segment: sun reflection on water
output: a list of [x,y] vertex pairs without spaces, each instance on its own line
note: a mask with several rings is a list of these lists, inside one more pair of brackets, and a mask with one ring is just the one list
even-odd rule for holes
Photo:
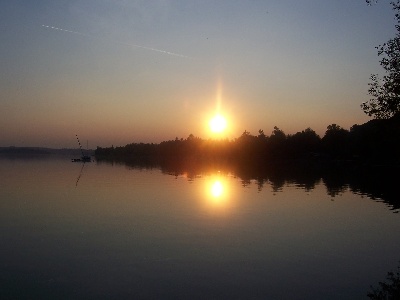
[[211,193],[214,198],[218,198],[222,196],[224,191],[224,188],[222,184],[219,180],[216,180],[212,185],[211,189]]
[[211,207],[227,207],[229,203],[229,188],[228,190],[229,184],[227,178],[219,175],[217,176],[211,176],[206,179],[206,188],[205,186],[206,194],[207,201]]

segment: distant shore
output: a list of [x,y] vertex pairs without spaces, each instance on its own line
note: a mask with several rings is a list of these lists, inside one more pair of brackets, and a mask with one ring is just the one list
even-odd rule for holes
[[[11,146],[9,147],[0,147],[0,156],[4,156],[35,157],[56,156],[54,155],[62,156],[81,157],[81,151],[79,148],[75,149],[69,148],[57,149],[41,147],[17,147]],[[94,150],[90,149],[88,150],[83,150],[90,155],[94,155]]]

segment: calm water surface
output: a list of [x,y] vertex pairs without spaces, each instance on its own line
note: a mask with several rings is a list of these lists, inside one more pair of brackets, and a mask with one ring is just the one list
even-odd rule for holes
[[158,169],[135,169],[120,165],[93,163],[71,163],[68,158],[38,160],[0,159],[0,266],[0,299],[366,299],[371,286],[385,278],[387,272],[395,268],[400,258],[400,216],[383,203],[345,190],[332,198],[322,180],[310,189],[302,188],[295,182],[287,183],[279,190],[267,181],[261,189],[255,181],[245,182],[233,174],[215,171],[188,177],[184,174],[175,176],[163,173]]

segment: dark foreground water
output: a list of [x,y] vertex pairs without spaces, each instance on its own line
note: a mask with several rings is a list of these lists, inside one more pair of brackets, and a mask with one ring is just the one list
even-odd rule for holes
[[396,268],[400,257],[400,215],[389,205],[370,195],[361,193],[342,185],[339,189],[331,188],[324,178],[310,185],[300,184],[301,180],[282,180],[278,182],[268,179],[244,179],[235,174],[215,169],[197,174],[181,172],[171,175],[156,169],[139,169],[118,165],[95,163],[71,163],[68,158],[38,160],[0,159],[0,299],[366,299],[371,286],[385,279],[386,273]]

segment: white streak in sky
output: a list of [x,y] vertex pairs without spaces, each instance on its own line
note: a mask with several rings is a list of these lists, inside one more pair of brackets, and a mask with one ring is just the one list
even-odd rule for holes
[[[159,49],[144,46],[123,42],[116,42],[119,44],[135,47],[143,49],[157,52],[169,55],[185,58],[189,58],[191,57],[180,54]],[[79,32],[64,29],[52,26],[46,25],[42,25],[42,27],[54,30],[70,33],[79,35],[87,37],[99,39],[97,37]]]

